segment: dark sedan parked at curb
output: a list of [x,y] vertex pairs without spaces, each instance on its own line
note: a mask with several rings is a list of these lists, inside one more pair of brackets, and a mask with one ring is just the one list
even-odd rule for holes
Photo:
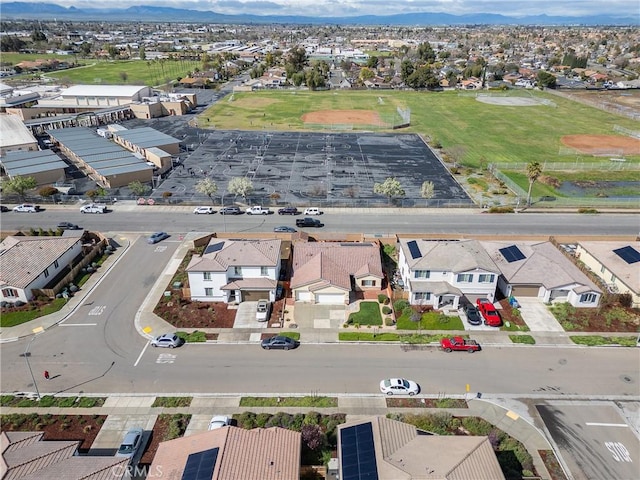
[[276,228],[275,226],[273,231],[277,233],[295,233],[298,231],[294,228],[289,226],[277,226]]
[[269,338],[262,340],[261,347],[266,350],[274,349],[278,349],[289,350],[298,347],[300,343],[288,337],[282,336],[274,336]]
[[296,215],[300,213],[296,207],[286,207],[278,209],[278,213],[280,215]]

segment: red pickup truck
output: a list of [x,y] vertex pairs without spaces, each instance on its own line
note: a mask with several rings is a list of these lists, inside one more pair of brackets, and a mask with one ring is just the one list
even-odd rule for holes
[[476,301],[477,307],[481,314],[484,319],[484,324],[495,327],[500,327],[502,323],[501,317],[491,302],[487,299],[482,298],[478,298]]
[[456,337],[446,338],[440,340],[440,345],[442,349],[446,352],[457,351],[466,351],[472,353],[480,350],[480,345],[474,340],[465,339],[461,337],[457,336]]

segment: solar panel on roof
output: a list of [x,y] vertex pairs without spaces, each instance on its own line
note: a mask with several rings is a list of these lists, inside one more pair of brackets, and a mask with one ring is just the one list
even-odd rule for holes
[[634,248],[630,246],[626,246],[613,250],[614,253],[624,260],[627,264],[631,264],[636,263],[640,261],[640,253]]
[[340,436],[342,468],[342,480],[378,480],[378,475],[375,454],[372,424],[368,422],[356,426],[344,428],[340,430]]
[[421,258],[422,256],[421,252],[418,246],[417,241],[413,240],[415,241],[408,241],[407,246],[413,259]]
[[204,254],[212,253],[218,251],[219,251],[223,248],[224,244],[224,242],[219,242],[217,243],[208,245],[205,249]]
[[189,455],[182,476],[182,480],[211,480],[213,476],[213,473],[219,450],[219,448],[215,448],[204,451],[195,453]]
[[499,249],[499,251],[508,263],[510,263],[521,260],[527,258],[520,250],[517,246],[513,245],[511,246]]

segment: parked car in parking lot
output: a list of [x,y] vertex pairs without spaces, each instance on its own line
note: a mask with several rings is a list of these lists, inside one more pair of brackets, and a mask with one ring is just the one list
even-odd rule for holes
[[123,440],[115,456],[118,457],[130,458],[134,457],[141,445],[143,436],[143,430],[140,428],[135,428],[128,431]]
[[295,228],[287,226],[277,226],[276,228],[275,226],[273,231],[277,233],[296,233],[297,231]]
[[275,349],[279,349],[288,350],[293,349],[299,346],[299,342],[296,341],[288,337],[282,336],[274,336],[269,338],[262,340],[261,347],[266,350]]
[[231,425],[231,418],[228,416],[226,416],[217,415],[212,417],[209,423],[208,430],[213,430],[227,426]]
[[168,334],[163,334],[155,338],[151,341],[151,345],[154,347],[175,348],[181,346],[185,341],[174,333],[166,333]]
[[14,212],[25,213],[35,213],[39,211],[39,207],[35,205],[31,204],[22,204],[15,206],[13,209]]
[[157,243],[167,238],[169,238],[169,234],[165,232],[156,232],[149,236],[146,243],[153,244]]
[[278,213],[280,215],[296,215],[300,213],[296,207],[286,207],[278,209]]
[[225,206],[227,207],[223,207],[219,210],[219,214],[224,215],[238,215],[242,213],[239,207],[235,206]]
[[68,222],[62,222],[58,223],[57,228],[63,230],[77,230],[81,228],[76,224],[75,224]]
[[420,389],[416,382],[402,378],[391,378],[389,379],[385,379],[380,382],[380,391],[388,395],[408,395],[412,396],[419,393]]
[[212,214],[216,211],[212,208],[214,207],[207,206],[199,206],[195,208],[193,213],[196,214]]
[[467,320],[470,325],[482,325],[482,318],[477,308],[471,304],[467,304],[464,308],[464,310]]

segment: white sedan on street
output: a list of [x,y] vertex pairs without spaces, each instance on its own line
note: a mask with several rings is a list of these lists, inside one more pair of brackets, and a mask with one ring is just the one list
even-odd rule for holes
[[380,382],[380,391],[388,395],[408,395],[412,396],[417,394],[420,392],[420,388],[416,382],[402,378],[392,378],[388,379],[385,379]]

